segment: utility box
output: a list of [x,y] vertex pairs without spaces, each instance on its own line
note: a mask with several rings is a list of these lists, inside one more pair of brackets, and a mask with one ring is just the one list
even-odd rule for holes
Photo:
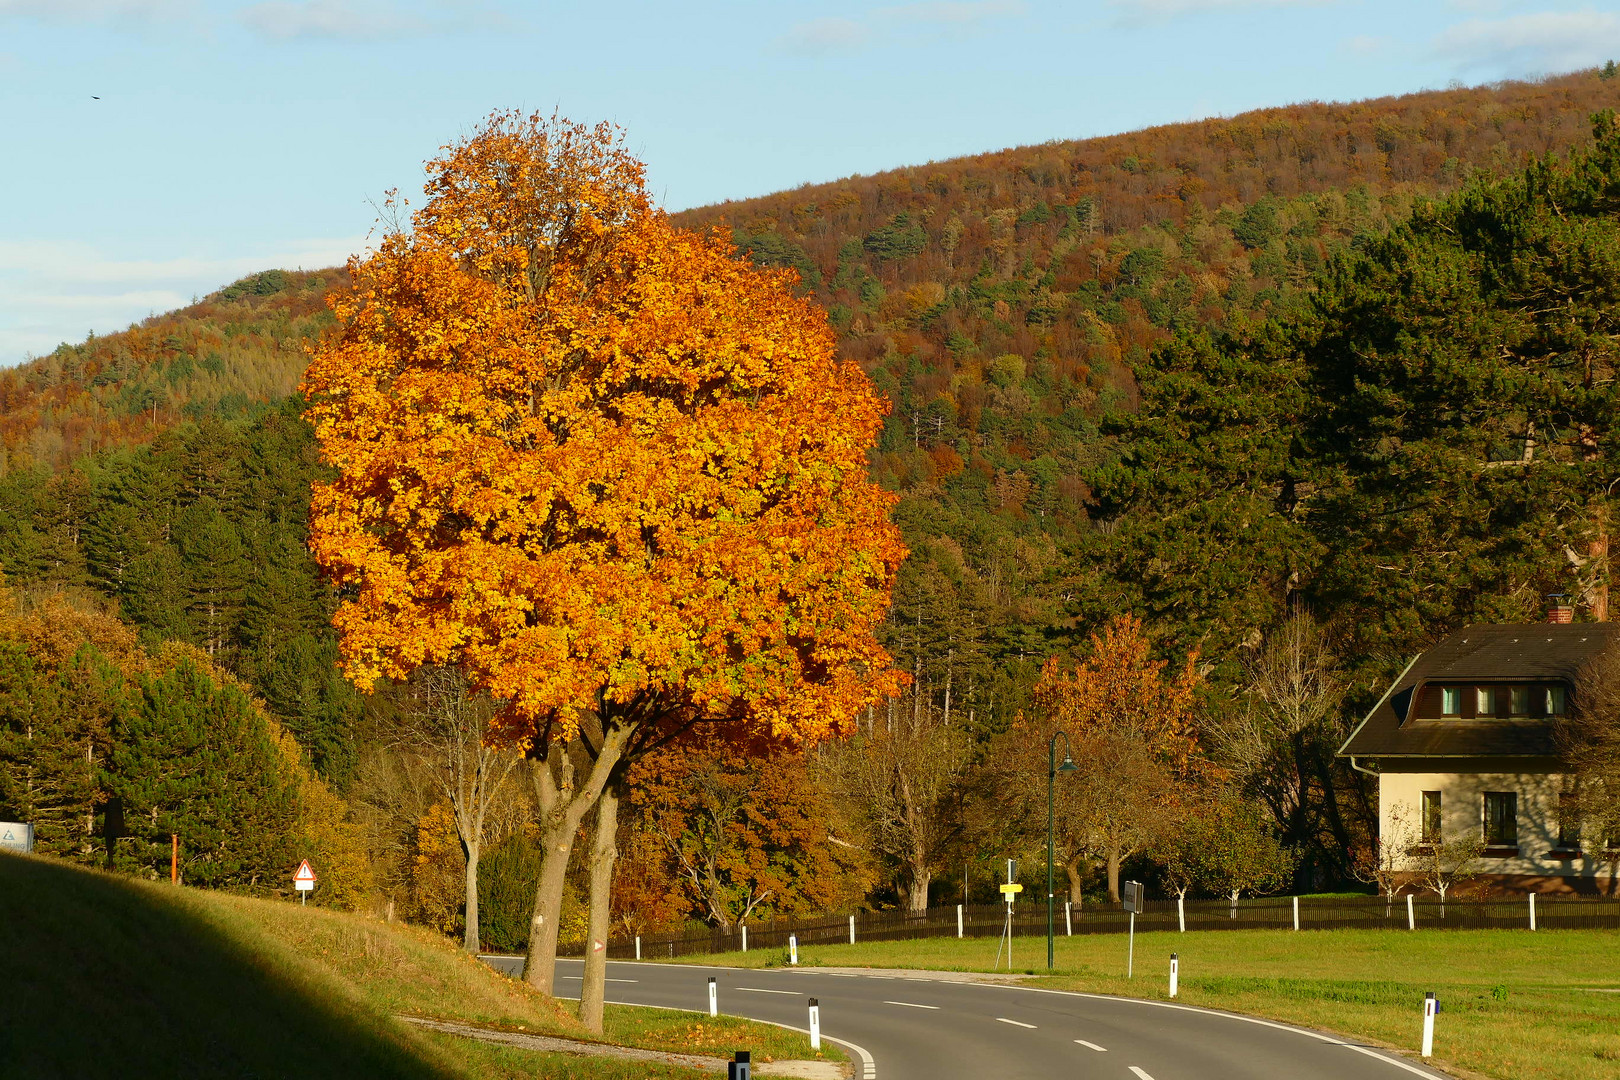
[[23,853],[32,853],[34,846],[34,828],[30,823],[0,822],[0,850],[8,850]]

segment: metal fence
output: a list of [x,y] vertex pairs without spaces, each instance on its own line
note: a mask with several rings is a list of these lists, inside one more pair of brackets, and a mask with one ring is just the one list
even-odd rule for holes
[[[1391,901],[1381,897],[1265,897],[1239,900],[1149,900],[1135,921],[1137,931],[1261,929],[1293,930],[1298,929],[1389,929],[1394,930],[1531,929],[1532,914],[1537,929],[1620,929],[1620,899],[1544,896],[1441,902],[1431,895],[1404,894]],[[803,946],[855,942],[921,939],[935,937],[998,937],[1003,931],[1008,911],[1003,903],[932,908],[920,914],[896,910],[759,921],[733,931],[613,939],[606,950],[610,959],[671,958],[743,950],[787,950],[790,934]],[[1059,905],[1055,907],[1054,928],[1056,935],[1126,932],[1130,917],[1116,905]],[[1025,902],[1014,906],[1012,925],[1015,936],[1045,936],[1045,905]],[[563,953],[583,954],[583,941],[563,946]]]

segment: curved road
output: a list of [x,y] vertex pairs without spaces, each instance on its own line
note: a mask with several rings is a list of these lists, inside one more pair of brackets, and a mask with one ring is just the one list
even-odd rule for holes
[[[989,1077],[1004,1080],[1061,1077],[1114,1080],[1408,1080],[1412,1077],[1440,1078],[1444,1075],[1390,1053],[1305,1029],[1176,1004],[979,983],[938,981],[916,974],[854,974],[792,969],[752,970],[613,961],[608,964],[608,1001],[707,1012],[707,979],[716,976],[720,1012],[805,1029],[809,997],[819,998],[823,1037],[843,1043],[856,1063],[857,1080],[944,1080]],[[579,984],[581,961],[561,960],[558,973],[562,997]],[[515,976],[521,973],[522,958],[484,957],[493,966]],[[1414,1030],[1422,1020],[1414,1008]]]

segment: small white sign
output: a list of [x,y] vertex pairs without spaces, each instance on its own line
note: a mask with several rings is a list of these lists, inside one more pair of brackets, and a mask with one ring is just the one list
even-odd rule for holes
[[28,853],[32,852],[34,845],[34,832],[32,824],[12,822],[0,822],[0,849]]
[[294,886],[297,891],[314,891],[316,876],[307,860],[302,860],[294,876]]

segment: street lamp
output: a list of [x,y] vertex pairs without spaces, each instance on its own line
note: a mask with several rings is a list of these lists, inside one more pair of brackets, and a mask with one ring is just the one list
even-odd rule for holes
[[[1048,806],[1047,884],[1046,904],[1047,908],[1047,958],[1049,971],[1054,967],[1053,890],[1055,777],[1059,774],[1076,771],[1077,767],[1072,759],[1069,738],[1061,729],[1054,733],[1049,743]],[[1065,757],[1061,765],[1056,764],[1055,745],[1061,735],[1065,744]]]

